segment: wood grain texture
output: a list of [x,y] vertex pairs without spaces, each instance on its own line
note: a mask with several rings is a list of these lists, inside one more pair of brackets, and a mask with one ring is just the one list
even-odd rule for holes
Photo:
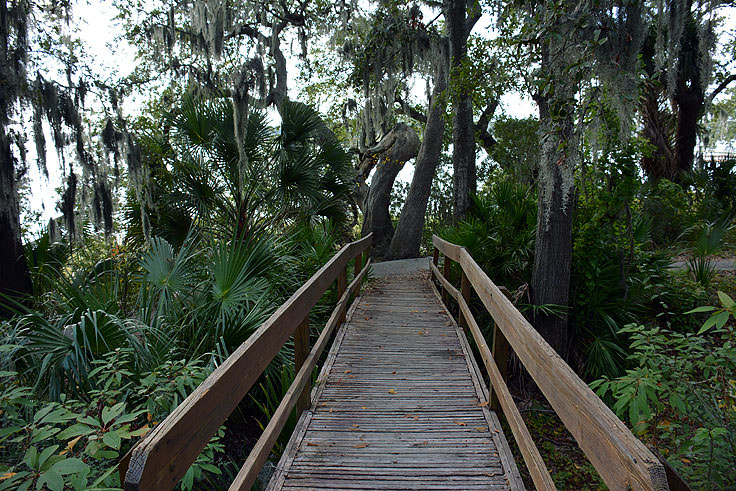
[[174,488],[214,433],[242,399],[275,355],[331,284],[355,256],[364,252],[370,244],[371,234],[360,240],[346,245],[301,287],[245,342],[239,347],[159,425],[155,428],[133,449],[125,479],[124,486],[126,490],[150,490],[162,491]]
[[389,277],[361,296],[339,334],[328,359],[331,367],[320,379],[304,431],[295,437],[301,440],[283,455],[269,489],[519,489],[518,471],[507,458],[508,448],[498,449],[500,427],[489,411],[482,386],[462,344],[462,333],[435,296],[427,279]]
[[[241,491],[250,490],[256,479],[261,468],[266,461],[280,433],[288,418],[310,381],[312,372],[322,352],[326,346],[336,326],[340,325],[340,319],[345,317],[351,290],[343,288],[343,293],[337,305],[322,331],[313,348],[303,362],[286,394],[271,418],[262,435],[256,443],[235,479],[231,484],[230,491]],[[353,279],[351,287],[359,283],[362,275]]]
[[664,468],[654,456],[572,370],[530,324],[475,262],[465,249],[434,236],[433,243],[442,253],[456,260],[467,275],[471,284],[516,354],[567,428],[576,439],[581,448],[610,489],[668,489]]

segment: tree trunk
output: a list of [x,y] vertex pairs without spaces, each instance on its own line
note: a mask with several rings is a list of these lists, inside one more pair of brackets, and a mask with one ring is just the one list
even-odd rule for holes
[[[10,142],[4,126],[0,124],[0,252],[0,293],[22,300],[32,294],[32,284],[21,241],[19,210],[19,199],[17,194],[14,161],[11,151]],[[11,313],[0,306],[0,318],[9,317]]]
[[373,167],[377,167],[365,201],[365,211],[362,229],[362,236],[373,233],[372,244],[373,255],[377,257],[383,257],[388,247],[394,231],[389,211],[391,192],[395,179],[405,162],[417,155],[420,143],[416,132],[406,124],[398,123],[376,146],[366,150],[359,172],[359,183],[367,178]]
[[[551,101],[544,97],[539,97],[541,147],[538,198],[538,212],[535,251],[531,288],[531,299],[534,306],[553,304],[568,307],[571,271],[572,251],[573,196],[575,159],[579,148],[574,134],[573,105],[575,89],[572,83],[560,82]],[[567,315],[545,315],[539,312],[534,315],[534,326],[543,337],[564,359],[568,357],[571,338]],[[547,50],[542,51],[542,71],[549,58]]]
[[390,259],[398,259],[418,257],[425,220],[427,204],[443,144],[444,124],[444,108],[442,94],[447,87],[447,59],[445,53],[438,60],[435,68],[434,85],[429,111],[422,142],[416,162],[414,176],[394,234],[387,255]]
[[467,41],[471,30],[477,19],[473,14],[467,18],[468,6],[466,0],[448,0],[445,9],[445,16],[447,23],[451,70],[450,76],[453,87],[453,199],[454,210],[453,218],[456,223],[465,217],[470,206],[470,196],[476,192],[476,175],[475,142],[472,99],[468,82],[462,78],[461,66],[467,54]]

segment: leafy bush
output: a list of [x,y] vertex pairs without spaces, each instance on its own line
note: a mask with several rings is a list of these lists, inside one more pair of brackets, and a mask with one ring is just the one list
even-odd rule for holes
[[614,410],[621,418],[629,421],[635,433],[658,448],[694,487],[724,489],[736,482],[736,331],[731,321],[736,315],[736,307],[732,299],[719,292],[722,308],[702,307],[691,312],[714,312],[703,325],[698,334],[680,333],[659,328],[631,324],[621,330],[632,338],[630,361],[634,364],[624,375],[613,379],[604,377],[590,385],[599,395],[612,401]]
[[685,229],[696,220],[686,192],[680,185],[664,179],[660,179],[655,184],[649,184],[649,188],[645,190],[642,202],[642,213],[652,218],[652,232],[651,237],[656,245],[667,247],[674,243]]
[[[20,384],[14,371],[0,372],[3,390],[0,394],[0,444],[0,489],[41,489],[44,485],[52,490],[120,487],[117,465],[120,458],[136,440],[165,418],[212,370],[197,362],[168,362],[155,371],[137,376],[131,370],[132,349],[119,349],[94,362],[95,368],[87,375],[97,389],[91,390],[87,401],[72,399],[61,393],[59,402],[47,402],[34,398],[32,388]],[[216,452],[222,452],[221,430],[208,445],[183,480],[183,489],[192,489],[194,481],[220,472],[212,463]]]
[[512,290],[530,282],[535,242],[537,209],[536,198],[530,189],[511,180],[505,180],[494,183],[487,192],[474,196],[466,220],[442,233],[443,237],[452,242],[466,247],[476,261],[496,283]]

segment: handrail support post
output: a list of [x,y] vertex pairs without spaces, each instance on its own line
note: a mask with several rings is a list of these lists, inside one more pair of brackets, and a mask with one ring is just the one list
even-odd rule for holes
[[[296,375],[303,365],[310,351],[310,338],[309,315],[307,315],[294,332],[294,374]],[[311,406],[311,380],[308,380],[296,403],[296,409],[297,417],[304,410]]]
[[[494,324],[493,335],[492,356],[502,377],[504,384],[506,384],[508,375],[507,370],[510,348],[508,341],[497,324]],[[491,409],[497,412],[501,410],[501,405],[496,393],[491,385],[489,392]],[[498,289],[511,301],[511,294],[507,288],[502,286]]]
[[[445,253],[443,261],[443,275],[445,279],[449,282],[450,280],[451,260]],[[449,304],[450,294],[448,290],[443,286],[443,291],[442,298],[443,302],[447,307]]]
[[[347,266],[340,271],[337,280],[337,296],[339,302],[346,290],[347,286]],[[344,323],[346,316],[346,309],[343,309],[339,317],[338,324]]]
[[[470,303],[471,285],[469,280],[464,270],[462,271],[461,286],[461,293],[462,297],[468,306],[469,309]],[[468,321],[463,314],[462,308],[459,313],[459,323],[463,330],[467,335],[469,327]]]

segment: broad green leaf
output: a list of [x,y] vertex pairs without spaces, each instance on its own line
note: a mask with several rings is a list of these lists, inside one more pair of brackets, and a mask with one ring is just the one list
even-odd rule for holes
[[716,310],[716,308],[712,306],[701,306],[686,312],[684,313],[687,314],[709,312],[715,310]]
[[89,466],[80,459],[76,458],[68,458],[54,464],[48,471],[52,471],[52,470],[60,475],[66,475],[76,473],[82,473],[89,470]]
[[36,487],[37,490],[43,489],[44,484],[52,491],[63,491],[64,485],[64,481],[61,475],[53,471],[49,470],[43,473],[42,473],[37,482]]
[[720,300],[724,308],[729,309],[733,307],[735,303],[733,299],[728,295],[722,291],[718,291],[717,293]]
[[37,465],[36,469],[42,469],[47,459],[59,449],[59,445],[53,445],[45,449],[41,452],[38,458]]
[[109,431],[103,435],[102,439],[105,444],[117,450],[120,448],[121,439],[119,434],[115,431]]
[[112,420],[121,414],[125,409],[125,402],[121,402],[111,407],[104,407],[102,410],[102,421],[105,426]]
[[65,440],[76,437],[82,435],[88,435],[96,431],[95,429],[85,424],[80,423],[76,423],[60,432],[57,436],[60,440]]

